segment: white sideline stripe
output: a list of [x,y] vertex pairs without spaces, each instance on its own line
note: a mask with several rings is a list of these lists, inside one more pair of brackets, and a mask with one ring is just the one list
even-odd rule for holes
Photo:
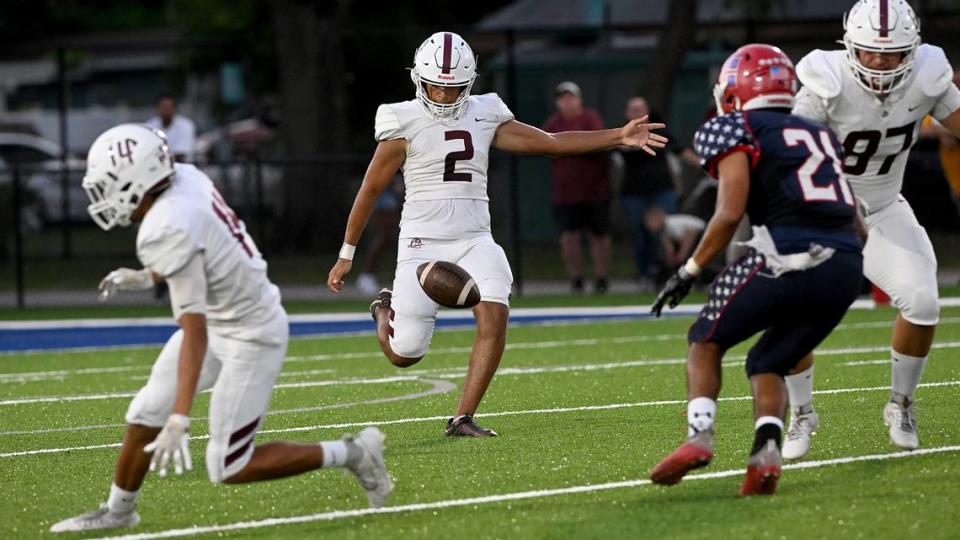
[[[102,537],[98,540],[110,539],[117,540],[143,540],[178,537],[220,532],[261,528],[292,524],[326,521],[382,514],[394,514],[522,500],[588,493],[644,486],[653,484],[648,478],[639,479],[518,492],[395,506],[333,511],[305,515],[238,522],[221,525],[197,526],[185,528],[107,537]],[[886,460],[960,451],[960,444],[909,451],[843,457],[783,465],[782,470],[804,470],[862,462]],[[685,476],[684,481],[720,479],[743,474],[745,470],[739,468]]]
[[[168,326],[176,323],[168,316],[162,317],[109,318],[97,318],[19,321],[0,321],[0,330],[80,328],[95,328],[125,326]],[[511,308],[511,314],[518,317],[559,316],[622,316],[649,315],[649,305],[567,307],[521,308]],[[369,321],[369,314],[365,312],[332,312],[315,314],[292,314],[288,316],[290,322],[303,323]],[[472,319],[472,312],[443,310],[438,313],[439,319]],[[673,312],[696,313],[703,307],[701,303],[683,303]],[[849,309],[858,310],[872,309],[876,307],[872,300],[862,299],[854,302]],[[960,296],[940,298],[940,307],[960,307]]]
[[[502,368],[498,370],[497,375],[523,375],[616,369],[650,366],[679,365],[685,363],[685,358],[631,360],[594,364],[571,364]],[[435,368],[407,371],[411,375],[375,378],[341,379],[287,383],[281,383],[274,386],[275,389],[316,387],[359,384],[380,384],[398,382],[418,381],[417,375],[428,375],[443,378],[458,378],[464,376],[467,371],[463,368]],[[85,401],[126,398],[135,396],[137,392],[119,392],[117,393],[87,394],[59,396],[46,396],[0,400],[0,406],[56,402]],[[889,346],[871,346],[814,351],[816,356],[826,356],[862,353],[884,352],[889,350]],[[723,368],[739,367],[739,362],[746,359],[746,354],[725,356]],[[960,341],[954,342],[934,343],[932,349],[956,348],[960,347]],[[207,393],[212,390],[207,390],[201,393]]]
[[[659,342],[686,338],[686,334],[678,333],[674,334],[662,334],[612,337],[603,339],[587,338],[508,343],[505,350],[518,350],[580,346],[588,346],[600,344],[620,344],[652,341]],[[149,371],[151,366],[145,364],[137,366],[124,366],[43,371],[6,373],[0,374],[0,384],[11,382],[33,382],[48,379],[60,379],[72,374],[80,375],[132,371]],[[288,356],[284,362],[316,361],[350,359],[374,359],[382,357],[382,352],[354,352],[352,353],[338,353]],[[857,323],[841,323],[834,330],[846,330],[891,327],[890,321],[872,321]],[[431,356],[449,354],[470,353],[473,347],[447,347],[430,350]],[[960,317],[946,317],[941,319],[940,326],[960,323]],[[831,354],[829,348],[816,354]]]
[[[686,404],[688,400],[657,400],[641,402],[535,409],[482,413],[483,418],[539,414],[610,410],[667,405],[679,405]],[[426,422],[449,419],[449,415],[439,415],[435,416],[402,418],[390,420],[371,420],[360,422],[351,422],[261,430],[258,434],[275,434],[366,426],[378,426]],[[13,457],[80,450],[119,447],[118,443],[111,445],[98,445],[82,447],[41,449],[0,453],[0,458]],[[822,390],[814,390],[813,395],[829,395],[876,391],[889,391],[889,386],[846,388]],[[952,380],[918,384],[919,388],[954,386],[960,385],[960,380]],[[719,397],[718,401],[742,401],[753,400],[752,396]],[[191,439],[198,440],[208,439],[209,435],[199,435]]]
[[[380,384],[385,383],[419,381],[416,376],[396,376],[390,377],[359,379],[345,379],[275,384],[273,389],[319,387],[325,386],[348,385]],[[0,401],[0,406],[55,402],[85,401],[135,397],[136,392],[120,392],[116,393],[87,394],[68,396],[54,396],[23,398],[4,400]],[[210,393],[213,389],[209,389],[199,393]]]

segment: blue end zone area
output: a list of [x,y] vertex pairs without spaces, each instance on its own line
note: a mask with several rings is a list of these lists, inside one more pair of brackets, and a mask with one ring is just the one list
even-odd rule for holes
[[[112,319],[14,322],[0,323],[0,352],[48,351],[162,345],[178,327],[169,319],[146,318],[142,319]],[[639,319],[650,318],[647,307],[626,307],[586,308],[516,309],[511,312],[510,323],[516,325]],[[290,315],[291,336],[314,337],[370,333],[371,337],[376,329],[369,315],[352,313],[315,315]],[[472,312],[441,312],[436,323],[438,328],[469,327],[473,325]],[[681,306],[669,315],[693,315],[699,310],[699,306]]]

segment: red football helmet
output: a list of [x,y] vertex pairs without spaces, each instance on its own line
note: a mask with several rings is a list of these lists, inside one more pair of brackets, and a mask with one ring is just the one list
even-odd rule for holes
[[769,107],[792,107],[798,84],[793,63],[785,53],[777,47],[765,44],[750,44],[742,47],[729,56],[721,68],[714,93],[718,114],[725,114],[735,110],[746,110]]

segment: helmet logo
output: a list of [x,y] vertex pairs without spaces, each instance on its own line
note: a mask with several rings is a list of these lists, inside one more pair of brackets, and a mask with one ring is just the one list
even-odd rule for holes
[[137,141],[131,138],[127,138],[110,146],[110,157],[112,165],[117,166],[119,160],[127,159],[130,165],[134,163],[132,155],[133,151],[133,147],[137,145]]

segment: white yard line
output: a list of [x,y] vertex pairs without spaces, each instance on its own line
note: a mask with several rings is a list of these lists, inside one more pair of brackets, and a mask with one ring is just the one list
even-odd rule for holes
[[[666,405],[683,405],[687,400],[657,400],[640,402],[536,409],[484,413],[480,415],[484,418],[539,414],[552,414],[573,412],[600,411]],[[274,434],[357,427],[374,425],[378,426],[427,422],[447,419],[449,415],[437,415],[439,416],[416,417],[388,420],[370,420],[358,422],[352,422],[260,430],[259,434]],[[1,458],[91,449],[115,447],[120,445],[95,445],[90,447],[54,448],[0,453]],[[889,386],[877,386],[873,387],[844,388],[813,391],[814,395],[827,395],[879,391],[889,391]],[[920,383],[921,388],[956,386],[960,385],[960,380]],[[734,396],[730,397],[722,397],[717,401],[744,401],[751,400],[752,396]],[[207,439],[208,435],[200,435],[191,438],[197,440]]]
[[[393,376],[391,377],[344,379],[274,384],[274,389],[319,387],[326,386],[353,385],[380,384],[399,382],[415,382],[419,380],[416,376]],[[136,392],[119,392],[117,393],[85,394],[77,395],[51,396],[35,397],[0,400],[0,406],[56,402],[87,401],[135,397]],[[200,393],[209,393],[213,389],[208,389]]]
[[[329,521],[383,514],[398,514],[478,505],[588,493],[645,486],[652,484],[648,478],[582,485],[559,488],[535,490],[439,501],[373,508],[334,511],[303,515],[237,522],[220,525],[198,526],[108,537],[99,539],[143,540],[189,536],[230,531],[255,529],[294,524]],[[909,451],[853,456],[783,465],[783,470],[802,470],[865,462],[881,461],[960,451],[960,444]],[[718,479],[741,475],[744,471],[740,468],[688,475],[685,481]]]
[[[496,375],[522,375],[615,369],[649,366],[678,365],[685,363],[685,358],[663,359],[623,360],[604,363],[570,364],[523,367],[508,367],[499,369]],[[278,384],[273,388],[301,388],[358,384],[379,384],[397,382],[416,381],[418,375],[428,375],[443,378],[458,378],[464,376],[465,368],[434,368],[405,371],[411,375],[373,378],[339,379],[332,380],[283,383]],[[58,402],[101,400],[134,397],[135,392],[110,393],[52,396],[41,396],[0,400],[0,406]],[[814,356],[829,356],[866,353],[885,352],[889,350],[888,345],[817,350]],[[745,354],[727,355],[723,364],[725,368],[736,367],[746,358]],[[933,349],[960,348],[960,341],[934,343]]]
[[[508,343],[505,350],[522,350],[570,347],[649,342],[659,342],[686,339],[686,334],[675,333],[601,338],[582,338]],[[6,373],[0,374],[0,383],[17,383],[64,379],[68,376],[134,371],[148,372],[151,366],[145,364],[140,366],[123,366],[69,369],[46,371]],[[288,356],[284,362],[323,361],[358,359],[378,359],[383,356],[379,351],[339,353]],[[886,327],[892,324],[888,321],[873,321],[858,323],[843,323],[835,329],[843,331]],[[887,351],[888,346],[867,348],[827,349],[816,352],[820,355]],[[447,347],[431,349],[430,353],[431,357],[446,354],[465,354],[471,351],[473,347]],[[960,323],[960,317],[945,317],[940,321],[940,326]],[[934,348],[951,348],[960,346],[960,342],[934,343]]]

